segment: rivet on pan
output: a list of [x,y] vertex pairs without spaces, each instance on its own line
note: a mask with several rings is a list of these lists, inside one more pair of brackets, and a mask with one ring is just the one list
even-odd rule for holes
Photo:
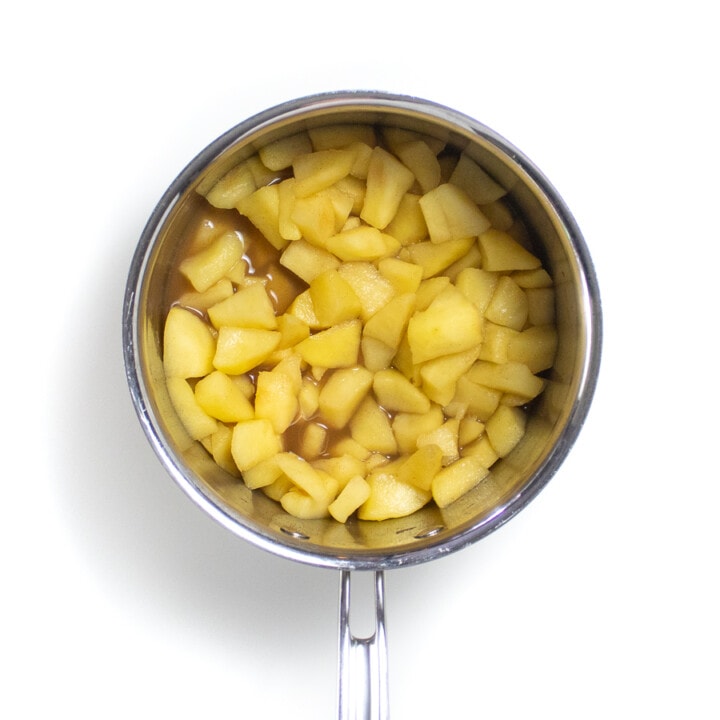
[[305,540],[309,540],[310,537],[301,532],[295,531],[281,526],[280,530],[284,533],[296,539]]
[[431,537],[438,534],[443,531],[445,527],[441,525],[434,527],[417,534],[415,537],[417,539],[422,539],[426,538]]

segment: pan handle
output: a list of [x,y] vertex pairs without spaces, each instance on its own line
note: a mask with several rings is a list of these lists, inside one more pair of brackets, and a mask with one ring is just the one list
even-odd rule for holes
[[350,626],[351,588],[351,572],[343,569],[341,579],[339,626],[339,720],[387,720],[389,713],[387,659],[387,645],[384,612],[384,577],[382,571],[374,571],[375,615],[375,624],[374,633],[368,637],[360,638],[353,635]]

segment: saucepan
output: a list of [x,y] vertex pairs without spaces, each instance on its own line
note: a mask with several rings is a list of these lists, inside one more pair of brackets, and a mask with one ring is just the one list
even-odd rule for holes
[[[458,111],[425,99],[372,91],[348,91],[321,94],[290,101],[246,119],[209,144],[179,174],[157,204],[139,240],[128,274],[122,322],[124,360],[130,392],[141,426],[165,470],[197,506],[238,537],[262,549],[292,561],[340,571],[338,717],[342,718],[388,717],[388,694],[384,608],[384,571],[431,561],[462,549],[501,527],[537,496],[563,463],[585,422],[595,389],[600,365],[602,316],[597,278],[586,243],[573,216],[553,185],[528,157],[492,129]],[[523,222],[534,247],[554,282],[557,349],[552,367],[544,372],[545,390],[529,407],[525,436],[512,451],[492,466],[491,472],[470,491],[442,509],[432,502],[406,517],[376,521],[351,519],[343,525],[331,518],[300,519],[285,512],[279,503],[220,468],[200,442],[189,443],[167,391],[163,366],[163,333],[170,271],[177,262],[177,238],[194,214],[201,190],[270,143],[311,128],[352,123],[395,128],[442,141],[466,154],[506,191],[505,200]],[[375,631],[368,637],[357,637],[350,628],[351,578],[360,572],[373,573],[375,597]]]

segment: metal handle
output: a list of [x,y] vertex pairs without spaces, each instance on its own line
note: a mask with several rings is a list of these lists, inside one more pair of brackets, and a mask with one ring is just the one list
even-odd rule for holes
[[389,716],[387,658],[387,645],[384,612],[384,579],[382,570],[374,572],[375,626],[372,636],[362,638],[354,636],[350,627],[351,589],[351,571],[342,571],[340,601],[339,630],[339,720],[387,720]]

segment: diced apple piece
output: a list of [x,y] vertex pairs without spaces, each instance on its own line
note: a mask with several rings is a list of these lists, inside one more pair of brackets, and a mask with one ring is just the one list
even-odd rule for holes
[[277,317],[277,330],[281,333],[281,338],[276,350],[291,348],[309,336],[310,328],[308,324],[303,320],[295,315],[289,313],[285,313]]
[[355,366],[357,363],[360,344],[361,324],[359,320],[349,320],[312,335],[300,343],[296,347],[297,352],[304,361],[311,365],[324,368],[335,368]]
[[481,319],[475,307],[452,285],[437,296],[425,311],[415,313],[409,320],[407,334],[414,362],[418,364],[445,355],[459,353],[478,345],[482,339],[482,328]]
[[289,241],[299,240],[302,236],[302,232],[293,219],[293,213],[295,209],[296,199],[294,189],[295,179],[290,177],[277,184],[278,192],[278,232],[283,239]]
[[308,419],[312,418],[318,410],[319,404],[319,387],[310,377],[304,377],[298,395],[298,400],[300,412],[303,418]]
[[541,267],[541,263],[539,259],[525,248],[508,233],[491,228],[481,234],[478,239],[483,259],[483,269],[493,272],[510,272],[520,270],[529,270]]
[[432,480],[432,495],[436,503],[441,509],[445,508],[465,494],[474,487],[489,474],[489,470],[484,467],[477,456],[468,456],[459,459],[438,472]]
[[252,490],[262,488],[269,486],[278,480],[283,474],[276,461],[274,455],[262,461],[243,471],[242,475],[244,482],[248,488]]
[[168,377],[166,381],[171,402],[183,426],[192,439],[198,440],[210,435],[216,431],[218,426],[217,421],[206,413],[198,404],[190,384],[183,377]]
[[362,366],[341,368],[334,371],[324,384],[319,393],[318,400],[318,408],[324,420],[333,428],[341,428],[346,426],[353,414],[367,394],[372,385],[373,375],[368,369]]
[[194,391],[197,402],[207,414],[223,422],[231,423],[254,418],[253,406],[237,384],[225,373],[218,371],[213,371],[201,379],[196,383]]
[[501,404],[486,424],[486,434],[491,445],[500,458],[507,456],[516,446],[525,434],[527,418],[525,412],[520,407],[511,407]]
[[252,328],[243,328],[223,326],[218,330],[217,346],[213,362],[215,368],[229,374],[242,374],[261,364],[275,349],[279,343],[281,335],[277,331]]
[[455,285],[458,276],[462,271],[468,268],[479,268],[482,263],[482,257],[477,242],[473,243],[465,254],[445,269],[444,274],[448,276]]
[[284,494],[280,499],[280,504],[286,512],[294,517],[307,520],[311,520],[323,518],[328,516],[329,498],[317,499],[312,497],[300,490],[295,489],[291,489]]
[[295,180],[296,178],[295,193],[298,198],[306,197],[331,186],[339,180],[349,174],[355,159],[355,154],[352,150],[331,148],[316,151],[295,157],[292,164]]
[[257,188],[260,188],[274,183],[279,177],[278,172],[271,170],[264,165],[257,154],[256,154],[249,157],[245,162],[251,172]]
[[350,515],[358,509],[370,497],[371,489],[364,477],[357,475],[350,479],[334,501],[329,505],[328,510],[331,516],[339,522],[344,523]]
[[532,373],[524,363],[510,362],[498,364],[478,360],[468,372],[468,379],[473,382],[501,392],[524,396],[528,401],[539,395],[544,387],[544,381]]
[[428,229],[431,242],[438,243],[471,237],[475,238],[490,228],[490,223],[480,210],[475,202],[458,186],[448,183],[443,183],[423,195],[419,201]]
[[266,419],[260,418],[239,422],[233,427],[232,450],[232,455],[239,470],[243,472],[263,461],[276,455],[282,451],[282,442],[273,429],[271,423]]
[[360,225],[343,231],[329,238],[326,245],[327,249],[340,259],[347,262],[356,261],[374,261],[391,255],[399,249],[400,245],[394,238],[381,232],[377,228],[366,225]]
[[456,287],[474,304],[480,314],[484,315],[495,291],[495,287],[499,278],[498,273],[492,273],[480,268],[466,268],[459,273],[455,282]]
[[397,476],[400,481],[410,484],[424,491],[430,491],[433,478],[440,470],[442,466],[443,453],[439,445],[429,444],[419,448],[406,459],[397,472]]
[[299,371],[296,380],[291,374],[283,372],[276,366],[273,370],[259,372],[256,380],[255,413],[256,417],[269,420],[275,432],[280,435],[288,428],[295,418],[299,410],[298,395],[301,381]]
[[462,188],[474,202],[480,205],[491,203],[506,195],[507,191],[465,153],[462,153],[450,177],[450,182]]
[[506,326],[518,331],[522,330],[527,321],[529,309],[528,298],[524,290],[517,285],[509,276],[504,275],[499,278],[489,304],[485,311],[485,318],[496,324]]
[[361,303],[351,286],[336,270],[328,270],[315,277],[310,284],[309,290],[316,316],[321,325],[328,327],[360,316],[362,309]]
[[232,428],[222,423],[218,423],[217,430],[209,437],[210,445],[210,452],[217,465],[230,474],[239,478],[241,474],[237,468],[231,454],[232,432]]
[[461,455],[465,457],[473,456],[477,458],[484,467],[490,468],[500,458],[490,443],[485,433],[480,437],[463,448]]
[[437,405],[432,405],[430,411],[421,414],[407,413],[397,413],[392,421],[392,427],[399,451],[405,454],[411,453],[418,449],[418,437],[428,434],[442,426],[444,419],[442,409]]
[[410,245],[426,239],[428,235],[428,229],[419,202],[421,195],[406,192],[400,200],[396,214],[386,227],[384,231],[393,236],[403,245]]
[[361,342],[361,351],[364,365],[372,372],[388,369],[391,365],[396,354],[396,350],[383,342],[375,338],[363,335]]
[[287,269],[309,284],[318,275],[327,270],[339,268],[340,263],[339,259],[326,250],[301,239],[290,243],[283,252],[280,258],[280,264]]
[[397,444],[394,436],[389,417],[371,396],[367,395],[362,401],[349,423],[352,438],[371,451],[393,456],[397,451]]
[[175,305],[167,314],[163,336],[163,365],[166,376],[185,378],[202,377],[213,370],[213,357],[215,353],[216,341],[211,329],[200,317],[191,311]]
[[286,314],[296,318],[303,323],[310,329],[315,330],[325,327],[319,321],[315,313],[309,288],[296,296],[287,311]]
[[457,382],[460,377],[468,370],[478,358],[480,350],[479,345],[462,352],[441,356],[423,363],[420,369],[423,393],[431,400],[442,406],[449,404],[455,395]]
[[[351,174],[343,178],[328,190],[333,191],[338,191],[350,199],[349,210],[343,222],[347,222],[349,218],[354,222],[360,223],[359,214],[363,206],[366,190],[365,182],[361,179]],[[352,217],[348,218],[351,213]]]
[[519,334],[519,331],[488,321],[484,322],[484,335],[479,355],[479,359],[500,364],[504,363],[508,361],[508,348],[511,340]]
[[331,197],[325,194],[318,193],[303,197],[296,197],[290,212],[289,219],[297,228],[304,239],[314,246],[326,249],[327,240],[336,233],[338,226],[335,207]]
[[277,320],[272,303],[265,288],[262,284],[254,284],[240,289],[231,296],[209,308],[208,313],[211,321],[215,327],[228,326],[254,328],[273,330],[277,328]]
[[244,250],[244,243],[235,232],[227,232],[219,236],[208,246],[185,259],[179,264],[179,270],[190,282],[195,290],[199,292],[204,292],[227,274],[237,263],[241,261]]
[[[340,445],[336,443],[328,452],[326,456],[315,459],[311,463],[315,468],[331,476],[337,481],[339,489],[343,489],[353,477],[359,475],[364,477],[366,473],[366,465],[362,458],[356,454],[344,452]],[[344,437],[341,443],[354,442],[349,437]]]
[[399,255],[400,259],[408,260],[422,267],[424,279],[432,277],[442,272],[466,255],[475,243],[475,239],[471,237],[450,239],[441,243],[435,243],[431,241],[426,241],[415,243],[404,248]]
[[515,336],[510,342],[507,349],[507,356],[509,360],[522,363],[528,366],[531,372],[535,374],[553,367],[558,341],[557,331],[554,325],[542,325],[528,328]]
[[525,289],[534,288],[551,288],[553,285],[553,281],[546,269],[540,267],[530,270],[522,270],[511,273],[511,278],[521,287]]
[[386,305],[395,294],[392,284],[382,276],[374,264],[367,262],[348,262],[340,265],[338,270],[341,275],[351,286],[360,300],[363,307],[361,318],[364,323],[379,310]]
[[334,490],[337,490],[337,482],[334,489],[328,482],[328,475],[317,470],[307,461],[295,453],[289,452],[282,452],[276,455],[275,461],[286,476],[299,488],[308,495],[317,500],[329,503]]
[[458,380],[456,386],[456,393],[451,403],[464,406],[467,413],[475,416],[484,421],[488,419],[496,409],[502,397],[502,391],[479,384],[472,381],[466,376],[461,376]]
[[368,168],[367,181],[367,187],[364,204],[360,216],[365,222],[379,229],[384,229],[391,222],[397,211],[403,195],[408,191],[415,181],[414,174],[394,156],[378,146],[373,149]]
[[413,485],[398,480],[396,476],[381,467],[370,473],[366,480],[370,488],[370,494],[368,498],[358,509],[358,516],[359,520],[379,521],[391,518],[404,517],[420,509],[429,502],[432,497],[430,491],[424,491]]
[[261,186],[250,195],[239,200],[236,207],[241,214],[247,217],[250,221],[262,234],[272,246],[279,250],[285,247],[289,241],[280,235],[279,226],[279,216],[280,204],[277,184]]
[[217,208],[224,209],[234,208],[239,200],[253,193],[257,187],[253,174],[247,163],[240,163],[225,174],[206,192],[205,196],[209,203]]
[[423,141],[429,146],[434,154],[437,155],[445,148],[446,144],[445,140],[408,129],[388,126],[382,129],[382,136],[385,143],[392,153],[396,153],[399,147],[404,144],[410,142]]
[[468,445],[478,439],[483,434],[485,426],[484,423],[479,420],[475,417],[463,417],[460,421],[458,437],[458,441],[461,448]]
[[395,149],[395,153],[402,163],[412,171],[423,192],[426,193],[439,185],[441,178],[441,169],[435,153],[424,140],[416,140],[398,144]]
[[181,295],[178,301],[179,305],[201,311],[205,311],[213,305],[231,296],[234,291],[230,278],[224,277],[203,292],[191,291],[186,292]]
[[387,369],[375,373],[373,380],[373,391],[378,402],[385,410],[412,413],[424,413],[430,410],[431,403],[427,396],[415,386],[399,371],[392,369]]
[[459,418],[449,418],[439,427],[426,433],[421,434],[417,439],[417,448],[427,445],[436,445],[441,449],[443,457],[442,458],[443,466],[453,462],[459,457]]
[[328,431],[326,427],[318,423],[309,423],[303,428],[299,446],[299,453],[304,459],[311,460],[317,458],[325,451],[328,440]]
[[360,142],[372,147],[376,144],[375,130],[372,125],[351,123],[341,123],[307,129],[314,150],[342,149]]
[[366,321],[363,331],[363,335],[380,341],[396,351],[404,334],[415,306],[415,295],[411,293],[404,293],[394,297],[382,308]]
[[413,263],[403,261],[395,257],[390,257],[379,260],[377,266],[381,275],[390,281],[397,294],[411,293],[415,293],[418,289],[422,280],[423,271],[421,267]]
[[282,170],[290,167],[297,156],[310,153],[313,149],[310,138],[306,132],[301,132],[296,134],[278,139],[259,149],[258,154],[264,165],[271,170],[276,171]]
[[416,300],[415,309],[418,311],[426,310],[437,296],[451,285],[450,279],[445,276],[440,276],[424,279],[421,283],[416,294]]

